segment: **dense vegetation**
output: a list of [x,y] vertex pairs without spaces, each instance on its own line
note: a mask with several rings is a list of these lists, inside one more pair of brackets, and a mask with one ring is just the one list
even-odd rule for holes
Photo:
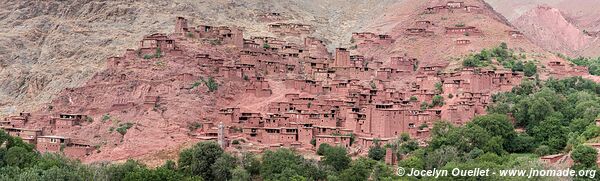
[[[538,160],[539,156],[560,153],[571,153],[571,157],[574,161],[573,170],[596,169],[597,151],[583,143],[599,141],[600,129],[594,122],[600,112],[600,84],[577,77],[560,80],[550,79],[544,82],[537,80],[527,80],[515,87],[509,92],[493,95],[493,102],[488,108],[489,115],[478,116],[463,126],[456,126],[444,121],[436,122],[431,130],[431,139],[427,147],[419,147],[417,141],[404,134],[395,140],[382,144],[376,139],[367,156],[352,160],[344,148],[325,144],[318,145],[317,153],[323,157],[318,161],[304,158],[293,150],[284,148],[257,155],[249,153],[234,155],[224,152],[215,142],[203,142],[180,152],[178,161],[167,161],[163,166],[151,168],[132,160],[119,164],[97,164],[85,165],[58,155],[37,153],[31,145],[0,131],[0,139],[0,180],[333,180],[402,180],[430,179],[417,177],[397,177],[393,168],[384,164],[386,149],[390,148],[401,159],[398,164],[405,168],[426,169],[479,168],[500,169],[543,169],[544,167]],[[440,180],[529,180],[525,177],[445,177]],[[537,179],[555,179],[550,177]]]
[[509,69],[515,72],[524,72],[525,76],[531,77],[537,73],[537,67],[533,60],[525,61],[526,57],[524,54],[516,55],[513,50],[509,49],[506,43],[501,43],[499,46],[495,47],[490,50],[484,49],[478,53],[472,54],[466,57],[463,61],[463,66],[468,67],[486,67],[491,65],[493,60],[495,60],[505,68]]
[[[539,156],[571,151],[574,162],[573,169],[596,169],[596,150],[582,143],[589,142],[597,142],[597,138],[600,134],[600,127],[596,126],[594,121],[600,112],[600,85],[588,80],[577,77],[560,80],[551,79],[545,82],[537,81],[525,81],[510,92],[497,94],[492,97],[494,102],[488,109],[489,115],[476,117],[464,126],[458,127],[443,121],[436,122],[431,130],[432,137],[429,146],[398,154],[406,157],[398,163],[405,168],[428,169],[477,168],[504,169],[543,169],[542,165],[537,161]],[[441,178],[451,180],[524,180],[528,178],[489,177],[474,178],[470,176],[461,178]],[[523,128],[524,132],[516,132],[510,117],[506,115],[513,115],[516,128]],[[538,179],[556,179],[547,177]]]
[[568,60],[574,64],[580,66],[584,66],[588,68],[588,72],[593,75],[600,75],[600,57],[595,58],[585,57],[581,57],[573,58],[567,57],[561,54],[558,54],[558,56],[564,59]]
[[86,165],[56,154],[40,154],[36,152],[31,144],[24,143],[20,138],[12,137],[0,130],[0,140],[4,146],[0,148],[0,180],[25,180],[29,181],[44,180],[65,180],[148,181],[214,180],[236,180],[240,181],[253,180],[296,180],[300,181],[309,180],[366,180],[370,178],[377,180],[391,180],[395,178],[393,169],[383,163],[367,158],[362,158],[352,161],[345,148],[334,146],[323,146],[321,162],[304,158],[293,150],[283,148],[273,151],[267,151],[261,155],[256,155],[249,153],[245,153],[235,156],[225,152],[214,142],[202,142],[188,149],[181,151],[179,161],[168,161],[156,168],[150,168],[136,161],[131,160],[118,164],[96,164]]

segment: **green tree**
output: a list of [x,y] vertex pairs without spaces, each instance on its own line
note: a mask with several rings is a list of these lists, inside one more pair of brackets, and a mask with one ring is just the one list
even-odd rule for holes
[[444,105],[444,101],[442,96],[438,95],[435,95],[432,99],[432,104],[430,105],[435,106],[442,106]]
[[252,153],[244,153],[243,152],[241,161],[244,169],[253,176],[256,176],[260,174],[261,162],[255,157],[257,156]]
[[33,152],[19,146],[14,146],[9,148],[6,152],[4,156],[4,160],[7,165],[9,166],[13,166],[21,168],[24,168],[30,166],[35,162],[37,155]]
[[319,146],[319,147],[316,152],[318,156],[319,155],[322,156],[332,147],[329,144],[325,143],[321,143]]
[[361,181],[368,180],[371,174],[373,167],[376,163],[375,161],[365,158],[362,157],[352,162],[350,167],[346,170],[342,171],[339,177],[340,180],[349,181]]
[[223,153],[215,162],[211,167],[212,171],[213,177],[216,180],[227,180],[231,179],[232,175],[231,171],[236,167],[236,162],[237,162],[236,158],[226,153]]
[[368,152],[368,157],[374,160],[376,160],[380,161],[384,159],[386,152],[385,148],[384,148],[380,145],[379,141],[375,140],[373,142],[373,146],[371,146]]
[[334,146],[336,147],[331,147],[326,150],[323,157],[322,162],[323,164],[331,166],[337,171],[340,171],[346,169],[349,165],[351,161],[351,159],[347,154],[347,152],[345,148],[338,146]]
[[434,84],[437,95],[438,94],[442,94],[444,92],[443,87],[441,82],[438,82]]
[[541,156],[548,155],[552,153],[552,149],[549,147],[545,145],[540,145],[539,147],[535,149],[535,153],[539,156]]
[[205,180],[214,180],[211,169],[211,167],[222,154],[223,156],[223,151],[220,147],[216,142],[200,142],[191,148],[181,151],[179,155],[178,165],[181,172],[187,175],[196,175],[200,176]]
[[572,151],[571,156],[572,158],[575,163],[574,167],[577,168],[594,168],[596,167],[597,155],[598,155],[597,150],[591,147],[583,145],[579,145]]
[[260,173],[261,177],[265,180],[287,180],[293,177],[303,177],[308,174],[305,173],[305,168],[304,159],[299,155],[289,149],[282,148],[275,151],[266,151],[263,155],[263,161],[261,165]]
[[537,72],[537,66],[531,61],[527,61],[524,66],[523,69],[525,76],[530,77],[536,74]]
[[118,164],[110,165],[106,168],[105,173],[107,174],[106,177],[107,180],[124,180],[128,174],[138,171],[141,169],[146,169],[146,167],[142,164],[136,161],[132,160],[127,160],[126,162],[122,164]]
[[233,170],[232,171],[232,181],[250,181],[251,179],[250,173],[243,168],[238,166]]

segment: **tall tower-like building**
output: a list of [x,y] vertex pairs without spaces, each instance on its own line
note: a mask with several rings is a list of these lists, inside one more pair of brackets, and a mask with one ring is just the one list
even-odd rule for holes
[[344,48],[336,48],[335,55],[335,59],[333,65],[333,67],[350,67],[350,52],[348,51]]
[[224,127],[225,127],[223,123],[224,122],[220,122],[218,126],[218,144],[222,147],[220,148],[225,149],[226,145],[225,137],[224,132]]
[[187,24],[187,19],[186,19],[182,17],[177,17],[175,28],[175,29],[174,33],[180,35],[184,35],[185,31],[186,33],[188,29]]

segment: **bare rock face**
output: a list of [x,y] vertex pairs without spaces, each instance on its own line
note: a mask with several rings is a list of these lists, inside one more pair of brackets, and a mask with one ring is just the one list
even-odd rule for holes
[[[396,1],[295,1],[288,2],[251,0],[243,2],[221,0],[217,1],[190,1],[184,0],[164,2],[159,1],[14,1],[4,0],[0,9],[0,61],[0,114],[13,113],[17,110],[32,109],[47,103],[63,88],[81,85],[95,73],[104,69],[103,63],[107,57],[117,55],[129,47],[133,47],[143,35],[158,32],[169,32],[173,24],[172,17],[177,16],[190,17],[192,23],[235,26],[244,28],[248,36],[255,35],[278,36],[269,32],[266,25],[279,21],[308,24],[316,30],[311,36],[319,37],[334,47],[348,41],[351,32],[356,31],[373,20],[380,11]],[[282,17],[273,21],[259,18],[268,13],[280,13]],[[303,39],[285,36],[281,38],[302,43]]]
[[540,6],[531,10],[514,21],[514,25],[518,27],[529,37],[538,44],[551,51],[556,52],[566,53],[569,55],[574,55],[576,51],[580,50],[586,47],[592,40],[591,38],[565,18],[561,12],[557,9],[545,6]]
[[508,19],[531,38],[537,40],[533,42],[550,51],[565,54],[572,56],[589,56],[594,57],[600,54],[599,31],[600,33],[600,11],[596,10],[600,5],[600,1],[592,0],[533,0],[529,1],[513,0],[486,0],[493,8]]

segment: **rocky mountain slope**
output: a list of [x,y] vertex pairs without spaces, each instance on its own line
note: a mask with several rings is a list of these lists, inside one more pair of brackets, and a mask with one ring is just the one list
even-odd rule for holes
[[259,16],[269,13],[280,13],[288,22],[300,22],[314,26],[316,31],[313,35],[323,39],[333,47],[349,40],[351,32],[359,30],[378,17],[380,12],[396,1],[361,1],[357,0],[349,1],[334,0],[330,1],[265,1],[251,0],[242,2],[225,0],[211,1],[202,1],[182,0],[165,2],[161,1],[94,1],[90,0],[50,1],[16,1],[2,0],[0,10],[0,113],[5,114],[13,113],[19,110],[34,109],[49,102],[58,92],[66,87],[76,87],[90,78],[95,73],[104,69],[104,62],[107,57],[117,55],[129,47],[134,47],[143,35],[158,32],[170,32],[173,25],[173,17],[177,16],[190,17],[191,24],[230,25],[243,27],[248,35],[272,35],[267,32],[267,24],[272,23],[258,20]]
[[560,10],[545,6],[539,6],[524,14],[514,21],[514,25],[518,27],[526,34],[538,44],[543,46],[551,51],[565,53],[572,56],[579,50],[585,49],[593,40],[593,38],[588,36],[565,17]]
[[509,0],[486,0],[491,6],[510,20],[516,27],[522,31],[537,44],[549,51],[565,54],[571,56],[590,56],[594,57],[600,55],[600,40],[597,32],[600,32],[600,12],[597,10],[600,5],[600,1],[590,0],[576,0],[572,1],[562,0],[527,1]]

